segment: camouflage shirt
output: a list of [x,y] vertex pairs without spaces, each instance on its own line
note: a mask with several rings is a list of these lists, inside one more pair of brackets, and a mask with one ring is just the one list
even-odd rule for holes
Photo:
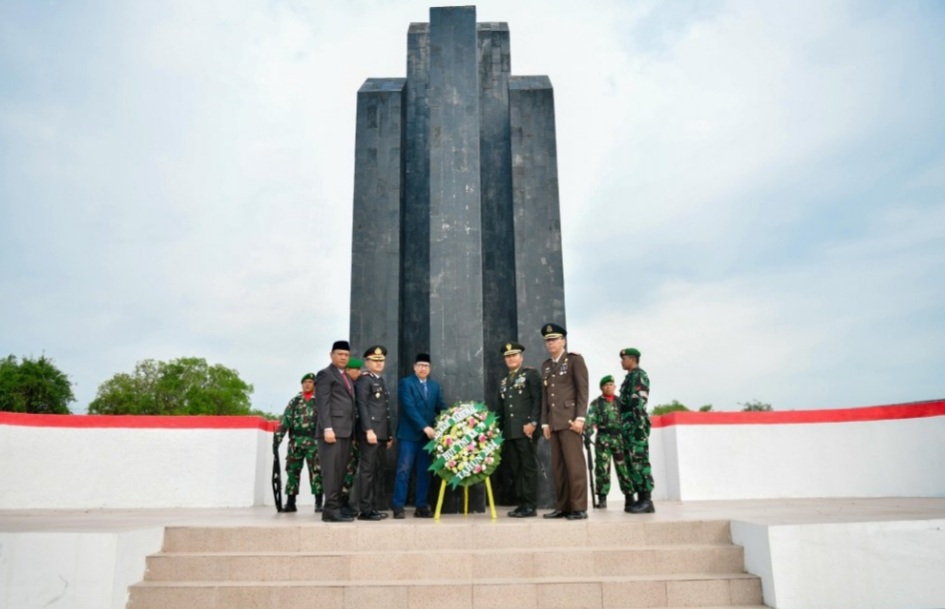
[[618,395],[617,401],[621,415],[624,420],[637,418],[641,416],[646,417],[646,406],[648,399],[650,387],[650,382],[648,376],[644,370],[638,367],[626,374]]
[[295,444],[302,442],[314,441],[317,418],[314,393],[311,399],[305,400],[301,392],[290,400],[281,419],[273,440],[274,446],[278,446],[288,431],[290,443]]
[[588,410],[588,415],[586,421],[586,427],[589,431],[592,427],[603,431],[618,432],[621,426],[621,419],[616,396],[613,401],[608,401],[602,394],[590,403]]

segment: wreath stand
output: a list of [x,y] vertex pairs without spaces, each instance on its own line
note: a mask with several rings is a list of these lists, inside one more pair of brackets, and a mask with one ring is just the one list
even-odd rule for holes
[[[492,520],[496,520],[497,516],[492,491],[490,477],[486,477],[484,481],[486,487],[491,517]],[[441,484],[434,516],[434,520],[439,521],[441,514],[441,510],[444,499],[447,482],[441,479]],[[464,508],[463,512],[464,516],[468,516],[469,492],[469,487],[463,484],[464,496]]]

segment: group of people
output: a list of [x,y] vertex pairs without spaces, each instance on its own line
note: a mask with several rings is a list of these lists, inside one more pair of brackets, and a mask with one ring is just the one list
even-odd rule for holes
[[[392,507],[393,518],[404,518],[410,477],[416,475],[414,516],[424,518],[434,517],[428,502],[431,456],[423,447],[435,436],[435,417],[447,408],[439,384],[430,377],[432,363],[428,354],[417,354],[411,375],[400,380],[398,387],[399,414],[396,435],[392,431],[388,389],[382,375],[388,350],[380,344],[366,349],[362,359],[352,358],[348,341],[335,341],[330,354],[331,364],[315,375],[310,373],[302,377],[302,389],[288,404],[274,436],[273,450],[277,457],[282,438],[289,434],[285,512],[295,512],[302,466],[307,464],[316,510],[325,522],[376,521],[389,517],[379,508],[375,491],[383,451],[392,447],[396,437],[398,451]],[[582,355],[566,351],[566,329],[551,322],[541,329],[549,356],[539,370],[523,365],[524,346],[510,341],[501,346],[508,371],[500,383],[497,413],[504,436],[503,455],[510,469],[518,506],[507,514],[514,518],[536,517],[538,493],[537,431],[549,442],[556,500],[554,508],[545,518],[587,519],[587,465],[582,447],[595,430],[595,481],[599,496],[598,507],[606,507],[611,459],[614,463],[620,486],[626,497],[625,511],[632,513],[654,512],[651,493],[653,487],[648,446],[650,423],[645,409],[649,390],[649,378],[639,366],[640,352],[634,348],[620,351],[621,364],[627,374],[617,394],[613,377],[601,378],[602,395],[589,404],[588,371]],[[357,489],[357,508],[350,503],[353,488]]]

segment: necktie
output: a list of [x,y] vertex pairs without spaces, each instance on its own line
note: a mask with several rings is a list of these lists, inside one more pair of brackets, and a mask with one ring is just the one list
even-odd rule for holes
[[428,399],[428,394],[427,385],[426,381],[422,381],[421,384],[422,388],[422,392],[425,399]]
[[344,379],[346,387],[349,392],[349,394],[353,394],[353,390],[350,379],[346,373],[342,371],[342,375]]

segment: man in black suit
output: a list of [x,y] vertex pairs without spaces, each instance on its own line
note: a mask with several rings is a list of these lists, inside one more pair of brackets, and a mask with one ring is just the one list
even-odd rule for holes
[[352,522],[354,518],[341,512],[341,492],[348,458],[350,454],[356,414],[353,383],[344,371],[350,357],[350,346],[348,341],[335,341],[330,354],[332,364],[318,372],[316,379],[316,403],[318,423],[316,428],[325,497],[322,520],[328,522]]
[[384,379],[381,375],[385,366],[387,348],[376,344],[365,351],[364,356],[368,371],[360,376],[355,384],[355,390],[358,413],[357,433],[360,450],[360,466],[357,478],[357,483],[360,513],[357,519],[375,521],[383,519],[388,514],[377,511],[375,493],[376,482],[379,477],[381,457],[385,449],[390,447],[392,440],[389,406],[389,393]]

